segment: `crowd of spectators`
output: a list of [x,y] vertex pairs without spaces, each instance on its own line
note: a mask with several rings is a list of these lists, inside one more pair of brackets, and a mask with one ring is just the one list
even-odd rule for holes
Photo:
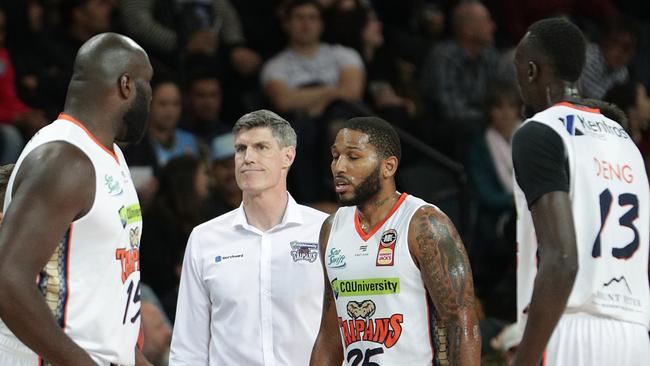
[[[404,143],[403,172],[417,179],[398,179],[400,189],[432,200],[444,208],[446,203],[435,201],[443,190],[469,191],[468,209],[450,212],[452,219],[464,222],[460,229],[472,263],[477,291],[487,317],[514,322],[515,221],[510,138],[525,116],[514,80],[512,50],[530,23],[548,16],[567,16],[584,30],[589,42],[585,69],[579,83],[583,95],[617,104],[628,114],[630,134],[646,158],[650,153],[650,102],[646,90],[650,83],[650,10],[637,1],[613,0],[496,1],[402,0],[0,0],[0,164],[14,163],[23,145],[37,130],[56,118],[62,108],[77,48],[95,34],[112,31],[130,36],[147,50],[155,70],[148,131],[141,144],[124,147],[144,213],[145,228],[142,239],[142,279],[151,287],[151,301],[143,311],[143,329],[159,335],[146,351],[162,361],[173,320],[184,246],[193,226],[240,206],[241,194],[235,181],[232,125],[241,114],[264,107],[289,119],[298,134],[298,153],[289,178],[289,189],[296,200],[330,212],[336,208],[329,171],[329,147],[336,127],[351,116],[379,115],[412,137],[464,166],[468,186],[456,188],[464,179],[443,179],[436,159],[422,149]],[[441,177],[423,185],[417,177]]]

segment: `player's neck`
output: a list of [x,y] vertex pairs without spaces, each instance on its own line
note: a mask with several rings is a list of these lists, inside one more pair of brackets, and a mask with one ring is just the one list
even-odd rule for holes
[[102,128],[102,126],[112,126],[113,122],[107,117],[93,113],[86,113],[85,111],[71,107],[66,106],[63,113],[73,118],[84,126],[93,136],[93,137],[109,150],[113,150],[113,145],[115,138],[115,134],[107,128]]
[[366,232],[370,231],[390,213],[400,198],[400,193],[396,192],[394,185],[391,190],[385,190],[379,193],[377,197],[361,205],[357,206],[358,214],[362,229]]
[[288,204],[288,195],[286,192],[286,187],[282,187],[282,192],[279,187],[271,190],[267,190],[257,193],[243,192],[243,205],[248,224],[264,232],[276,226],[281,222]]

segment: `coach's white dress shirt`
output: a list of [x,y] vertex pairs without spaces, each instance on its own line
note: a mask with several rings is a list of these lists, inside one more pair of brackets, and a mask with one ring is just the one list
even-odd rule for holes
[[264,233],[248,224],[243,206],[196,227],[193,231],[188,242],[184,259],[171,349],[170,366],[188,365],[195,366],[207,365],[214,366],[238,365],[255,366],[308,365],[311,351],[320,325],[323,293],[323,274],[319,256],[318,239],[320,228],[327,215],[311,208],[297,204],[289,194],[287,207],[281,223]]

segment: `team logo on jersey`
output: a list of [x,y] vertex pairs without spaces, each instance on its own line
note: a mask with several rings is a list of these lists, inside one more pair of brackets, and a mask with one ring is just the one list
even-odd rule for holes
[[346,306],[346,312],[350,319],[343,320],[340,316],[338,319],[339,326],[343,335],[344,341],[346,348],[352,344],[359,341],[372,342],[384,345],[387,348],[391,348],[398,342],[402,332],[402,324],[404,320],[403,314],[394,314],[386,318],[373,318],[377,310],[376,304],[371,300],[364,300],[360,302],[354,301],[349,301]]
[[104,178],[104,183],[108,190],[109,195],[114,196],[115,196],[119,195],[123,193],[123,190],[119,183],[119,181],[112,176],[106,174]]
[[331,248],[328,255],[328,259],[327,266],[330,268],[344,268],[346,265],[346,259],[345,255],[341,253],[342,251],[341,249],[335,248]]
[[295,241],[291,241],[290,245],[292,249],[291,251],[291,255],[294,262],[302,261],[313,262],[318,258],[318,243],[301,242]]
[[120,248],[116,250],[116,260],[119,260],[121,264],[121,278],[123,283],[125,283],[129,276],[133,273],[140,270],[139,257],[139,247],[141,234],[139,227],[129,229],[129,234],[130,248]]
[[383,232],[381,236],[379,248],[376,261],[376,266],[392,266],[394,263],[394,256],[395,248],[397,240],[397,233],[395,229],[390,229]]

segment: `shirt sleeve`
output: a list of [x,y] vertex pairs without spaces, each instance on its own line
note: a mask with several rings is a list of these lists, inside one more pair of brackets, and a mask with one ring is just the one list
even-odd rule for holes
[[209,359],[209,351],[211,315],[211,304],[208,291],[203,284],[201,258],[196,252],[196,232],[193,232],[190,237],[187,246],[182,269],[175,322],[172,339],[169,366],[207,366]]
[[513,139],[512,154],[516,180],[526,197],[529,209],[544,194],[556,191],[569,192],[569,172],[567,156],[562,138],[550,127],[538,122],[530,121],[522,126],[516,133]]
[[362,60],[358,52],[354,49],[338,45],[332,47],[333,53],[336,59],[337,64],[340,70],[348,68],[356,68],[364,70],[364,65]]
[[286,83],[287,78],[288,78],[285,72],[285,68],[281,59],[273,58],[264,65],[261,72],[260,77],[262,87],[272,81],[281,81]]

